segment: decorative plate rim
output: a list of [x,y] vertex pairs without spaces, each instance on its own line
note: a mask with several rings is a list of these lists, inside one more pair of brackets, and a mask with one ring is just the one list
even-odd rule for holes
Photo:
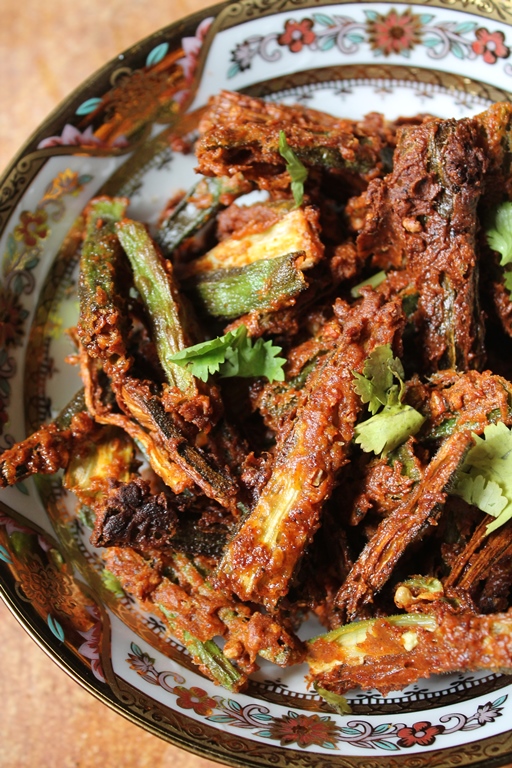
[[[21,608],[8,579],[0,581],[0,595],[10,611],[33,640],[58,666],[87,691],[119,714],[153,734],[197,755],[237,767],[288,764],[291,757],[295,766],[364,766],[381,764],[386,759],[388,765],[439,765],[448,756],[460,752],[461,746],[442,748],[420,753],[376,756],[373,760],[367,756],[328,755],[291,748],[282,751],[278,745],[253,742],[256,753],[282,753],[277,762],[246,755],[238,757],[232,745],[238,741],[242,749],[246,743],[243,733],[239,740],[235,735],[222,732],[222,737],[217,741],[201,741],[194,733],[191,720],[191,732],[178,728],[163,732],[157,721],[153,722],[135,707],[128,710],[123,699],[116,697],[112,687],[100,688],[89,674],[86,666],[63,646],[65,652],[57,651],[55,643],[55,632],[37,615],[28,602]],[[208,16],[216,17],[209,33],[209,42],[221,30],[238,25],[258,11],[260,16],[269,16],[281,12],[312,8],[319,5],[311,0],[285,0],[279,3],[268,0],[243,0],[239,3],[223,2],[197,11],[158,30],[135,44],[100,68],[69,94],[49,115],[24,143],[0,178],[0,237],[18,201],[30,182],[23,179],[23,174],[28,172],[31,165],[39,160],[43,165],[49,155],[34,148],[39,137],[52,133],[54,127],[64,125],[66,116],[87,94],[96,93],[102,84],[107,84],[116,66],[125,59],[134,60],[164,36],[176,42],[185,29],[194,28]],[[483,2],[479,0],[428,0],[423,6],[462,11],[504,23],[504,14],[509,19],[505,23],[512,25],[512,2]],[[512,758],[512,730],[505,733],[480,740],[480,743],[500,740],[508,751],[470,764],[477,766],[499,765]],[[119,690],[124,689],[137,698],[138,691],[123,679],[117,678]],[[419,4],[405,0],[383,1],[382,5],[411,7]],[[65,155],[72,156],[76,153],[71,146],[60,151],[52,152],[52,156]],[[325,0],[322,6],[347,4],[351,0]],[[203,728],[219,735],[219,730],[204,723]],[[12,516],[12,510],[0,501],[0,513],[6,508]],[[17,173],[21,175],[17,188],[13,180]],[[181,713],[172,713],[178,715],[177,719],[188,720],[187,716]],[[122,147],[117,155],[121,156],[125,153]],[[159,705],[155,704],[154,712],[158,713]],[[224,741],[231,743],[231,748],[224,745]],[[10,196],[8,187],[14,183]]]

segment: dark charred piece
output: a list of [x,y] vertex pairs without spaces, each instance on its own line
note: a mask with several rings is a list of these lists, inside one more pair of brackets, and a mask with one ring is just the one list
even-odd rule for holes
[[140,551],[149,551],[163,549],[169,546],[177,527],[177,514],[165,493],[153,494],[148,483],[140,478],[136,478],[130,482],[113,487],[111,491],[96,509],[96,520],[91,542],[97,547],[131,547]]

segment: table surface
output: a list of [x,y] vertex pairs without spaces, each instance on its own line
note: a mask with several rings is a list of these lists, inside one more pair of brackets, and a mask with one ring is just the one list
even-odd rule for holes
[[[105,63],[145,36],[188,14],[213,3],[209,0],[90,0],[79,5],[65,0],[54,0],[44,3],[39,0],[2,0],[2,21],[0,25],[0,59],[2,63],[0,126],[0,173],[32,132],[70,92]],[[2,652],[0,679],[1,712],[0,719],[0,765],[10,768],[41,766],[55,768],[172,768],[214,768],[218,763],[198,757],[168,744],[131,723],[94,698],[63,672],[34,642],[0,601],[0,645]]]
[[[92,0],[78,6],[66,0],[50,0],[49,4],[34,0],[2,0],[2,22],[0,26],[0,58],[2,62],[0,126],[0,173],[32,132],[71,91],[106,62],[145,36],[181,17],[213,3],[209,0]],[[54,663],[25,632],[0,601],[0,645],[3,653],[0,680],[1,713],[0,765],[12,768],[31,768],[36,765],[58,768],[167,768],[213,768],[218,764],[191,754],[170,745],[129,722],[87,693]]]

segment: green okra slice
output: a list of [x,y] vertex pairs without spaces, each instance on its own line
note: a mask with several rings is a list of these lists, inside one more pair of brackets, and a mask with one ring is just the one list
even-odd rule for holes
[[[261,260],[273,259],[291,254],[297,254],[297,265],[303,270],[310,269],[323,258],[324,248],[319,235],[320,228],[318,210],[310,206],[291,208],[288,202],[261,204],[258,208],[266,208],[272,216],[278,219],[261,230],[250,232],[239,236],[235,235],[222,240],[203,255],[180,266],[180,277],[193,278],[222,269],[230,269],[244,267]],[[251,213],[251,206],[247,206],[246,211]]]
[[166,257],[171,257],[174,250],[185,240],[193,235],[215,217],[222,205],[222,197],[226,195],[235,197],[249,190],[250,186],[239,176],[232,177],[202,178],[187,193],[169,216],[165,219],[156,232],[156,240]]
[[210,315],[231,320],[254,310],[271,311],[287,305],[308,286],[303,273],[297,266],[297,260],[302,254],[298,253],[270,259],[261,260],[240,268],[224,269],[201,273],[188,282],[190,292],[204,312]]
[[179,616],[161,604],[156,605],[166,618],[170,630],[185,646],[193,660],[210,679],[230,691],[236,691],[243,687],[247,679],[246,675],[235,667],[226,657],[213,639],[204,641],[200,640],[189,631],[181,627]]
[[194,394],[195,390],[194,377],[185,369],[178,366],[170,360],[171,356],[187,346],[176,288],[173,281],[172,269],[169,264],[165,265],[157,246],[142,223],[126,219],[116,225],[116,232],[133,269],[135,286],[139,292],[148,312],[152,327],[154,340],[160,361],[169,383],[186,393]]
[[314,686],[338,695],[359,687],[364,690],[377,689],[384,695],[393,690],[398,690],[432,674],[475,671],[483,669],[501,671],[511,670],[512,664],[512,617],[508,614],[479,615],[472,612],[456,612],[446,605],[428,613],[412,613],[354,622],[307,641],[307,661],[310,667],[308,679]]
[[98,197],[90,202],[86,210],[86,230],[80,258],[80,272],[78,289],[79,303],[78,338],[89,356],[101,360],[107,374],[115,378],[126,373],[132,363],[125,347],[130,325],[126,284],[129,279],[129,270],[125,255],[116,234],[115,225],[125,214],[129,201],[125,198]]

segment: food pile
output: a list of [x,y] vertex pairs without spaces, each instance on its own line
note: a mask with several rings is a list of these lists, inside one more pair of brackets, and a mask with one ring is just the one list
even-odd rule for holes
[[[512,105],[500,103],[474,118],[442,120],[426,115],[390,122],[375,112],[356,122],[298,106],[291,107],[223,91],[203,111],[194,145],[200,176],[194,188],[173,198],[154,230],[126,216],[129,199],[101,197],[92,200],[83,214],[78,323],[71,331],[83,386],[59,417],[0,456],[0,485],[11,485],[34,473],[63,472],[63,486],[75,494],[111,581],[163,621],[207,677],[232,690],[243,689],[260,656],[282,667],[308,662],[308,680],[333,706],[344,709],[343,693],[357,686],[390,692],[431,674],[452,671],[512,669],[512,224]],[[326,631],[308,642],[300,639],[300,625],[314,614]],[[244,196],[259,189],[256,203]]]

